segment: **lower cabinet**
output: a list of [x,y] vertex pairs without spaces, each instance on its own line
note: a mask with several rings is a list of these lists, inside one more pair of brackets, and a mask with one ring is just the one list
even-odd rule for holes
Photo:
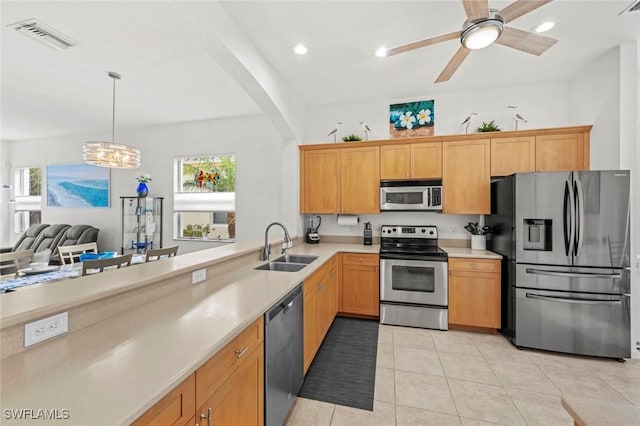
[[146,425],[195,425],[199,426],[222,425],[262,425],[264,421],[264,322],[261,316],[198,369],[198,370],[139,418],[133,424],[137,426]]
[[195,408],[195,372],[185,380],[134,422],[131,424],[135,426],[152,425],[180,425],[193,424],[193,416]]
[[449,265],[448,287],[449,293],[448,310],[449,324],[453,325],[497,329],[501,327],[501,277],[500,260],[487,259],[449,258]]
[[264,424],[264,353],[263,344],[260,344],[229,377],[200,408],[196,414],[196,425],[204,426],[217,425],[233,426],[260,425]]
[[379,317],[379,296],[379,255],[375,254],[366,254],[344,253],[342,256],[342,296],[341,313]]
[[303,290],[304,295],[303,302],[303,322],[304,372],[306,373],[313,359],[332,323],[336,315],[337,311],[338,296],[337,291],[337,274],[336,270],[337,256],[335,256],[303,282]]

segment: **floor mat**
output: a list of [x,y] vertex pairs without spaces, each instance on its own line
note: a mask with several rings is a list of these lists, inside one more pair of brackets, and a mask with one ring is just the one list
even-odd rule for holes
[[326,337],[309,369],[299,396],[305,398],[372,411],[374,395],[377,349],[378,333],[379,326],[378,321],[350,318],[336,317]]

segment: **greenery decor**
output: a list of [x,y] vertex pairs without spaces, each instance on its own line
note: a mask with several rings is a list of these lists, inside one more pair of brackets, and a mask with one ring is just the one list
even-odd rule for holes
[[345,142],[358,141],[362,141],[362,137],[359,136],[355,134],[352,134],[342,137],[342,140]]
[[482,126],[478,127],[477,131],[480,132],[489,132],[502,131],[494,120],[493,120],[488,123],[486,122],[482,122]]
[[211,226],[208,224],[199,225],[201,224],[188,224],[184,230],[183,228],[183,236],[186,238],[193,238],[197,237],[202,238],[206,238],[211,230]]

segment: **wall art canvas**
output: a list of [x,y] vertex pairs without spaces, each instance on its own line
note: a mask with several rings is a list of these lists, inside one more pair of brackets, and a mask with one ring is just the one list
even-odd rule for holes
[[52,207],[78,208],[87,207],[109,207],[110,195],[109,191],[110,185],[110,169],[84,164],[76,164],[72,165],[47,165],[47,206]]
[[416,101],[390,105],[390,122],[389,126],[391,138],[398,138],[424,136],[430,136],[434,135],[434,124],[435,120],[434,109],[434,100],[428,100],[424,101]]

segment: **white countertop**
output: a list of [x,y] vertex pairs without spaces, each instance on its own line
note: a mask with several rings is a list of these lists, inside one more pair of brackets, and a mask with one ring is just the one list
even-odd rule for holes
[[[302,244],[292,249],[290,253],[316,255],[318,259],[300,271],[296,273],[254,270],[262,261],[223,275],[211,276],[204,282],[73,333],[64,335],[1,361],[2,383],[0,391],[0,405],[2,409],[34,408],[68,409],[72,424],[111,425],[128,424],[138,417],[187,377],[232,339],[336,253],[342,251],[378,254],[379,246],[322,243],[317,245]],[[142,276],[146,266],[170,273],[177,267],[166,265],[173,262],[163,261],[131,268],[132,279]],[[26,424],[22,421],[3,420],[3,424]],[[97,284],[107,285],[101,280],[96,280]],[[43,419],[37,424],[47,424]]]
[[496,253],[486,250],[473,250],[467,247],[463,248],[459,247],[454,247],[440,246],[440,248],[447,252],[448,256],[454,258],[468,258],[491,259],[502,259],[502,256]]

